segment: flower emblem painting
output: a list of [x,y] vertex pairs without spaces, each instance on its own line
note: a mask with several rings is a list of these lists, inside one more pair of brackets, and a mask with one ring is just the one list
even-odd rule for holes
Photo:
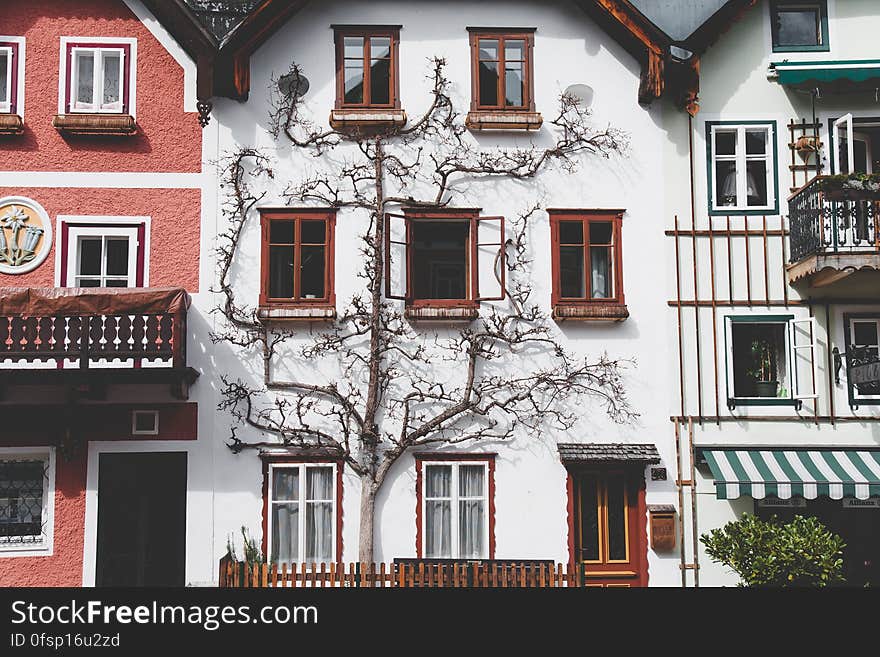
[[0,199],[0,272],[8,274],[22,274],[36,269],[46,258],[50,250],[52,238],[51,222],[46,212],[37,202],[21,197],[8,197]]

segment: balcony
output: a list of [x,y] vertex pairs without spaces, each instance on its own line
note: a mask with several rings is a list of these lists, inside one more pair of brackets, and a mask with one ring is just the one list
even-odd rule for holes
[[877,223],[880,212],[880,179],[874,180],[875,176],[817,176],[789,198],[790,260],[787,270],[790,284],[806,279],[813,288],[827,286],[860,270],[880,271],[880,231]]
[[199,374],[186,363],[186,318],[190,300],[185,290],[174,288],[0,288],[0,395],[5,387],[20,385],[53,385],[64,386],[93,398],[103,398],[107,384],[168,384],[175,398],[187,399],[189,387]]

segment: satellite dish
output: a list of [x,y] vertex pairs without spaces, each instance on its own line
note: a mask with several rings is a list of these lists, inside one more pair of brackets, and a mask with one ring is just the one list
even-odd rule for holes
[[575,98],[584,108],[588,108],[592,105],[594,97],[594,92],[593,88],[585,84],[573,84],[565,89],[565,94]]
[[286,96],[291,96],[297,98],[304,96],[309,89],[310,85],[309,81],[303,74],[292,72],[284,75],[279,78],[277,83],[279,91]]

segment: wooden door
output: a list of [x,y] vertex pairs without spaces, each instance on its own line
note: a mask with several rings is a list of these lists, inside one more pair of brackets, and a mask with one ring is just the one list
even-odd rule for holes
[[582,470],[571,473],[573,502],[574,562],[582,564],[586,586],[601,587],[634,587],[647,585],[646,550],[646,513],[644,501],[644,476],[640,470]]

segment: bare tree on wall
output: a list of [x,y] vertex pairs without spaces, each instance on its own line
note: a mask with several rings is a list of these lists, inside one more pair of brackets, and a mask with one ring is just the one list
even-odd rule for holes
[[[275,139],[284,139],[326,169],[288,185],[283,198],[289,204],[354,209],[369,217],[368,228],[360,238],[362,288],[328,327],[306,341],[299,354],[306,362],[333,361],[341,376],[322,380],[277,380],[273,374],[273,359],[285,343],[297,336],[297,330],[268,325],[236,298],[232,273],[242,232],[266,193],[255,190],[260,179],[275,177],[271,157],[255,149],[241,149],[224,162],[223,185],[228,194],[223,210],[229,226],[218,241],[219,281],[225,325],[213,338],[262,355],[264,385],[257,387],[225,375],[220,408],[232,413],[236,421],[259,431],[264,440],[242,441],[233,425],[228,446],[236,453],[248,448],[283,445],[296,449],[322,448],[334,451],[362,481],[358,559],[373,562],[375,499],[393,464],[409,449],[464,443],[475,444],[510,440],[517,431],[530,437],[553,426],[566,431],[577,421],[571,407],[586,396],[600,400],[610,418],[623,423],[636,418],[623,386],[622,369],[629,362],[601,355],[588,360],[568,352],[559,341],[557,328],[532,297],[528,228],[539,208],[530,208],[508,223],[494,273],[503,284],[502,303],[483,308],[479,318],[456,332],[414,330],[397,302],[386,297],[386,212],[397,207],[437,209],[466,206],[466,182],[482,179],[531,179],[546,169],[572,173],[583,156],[606,156],[626,150],[626,135],[615,128],[593,129],[588,111],[571,96],[561,94],[558,114],[548,123],[549,145],[487,150],[475,146],[450,98],[443,58],[430,64],[431,99],[426,112],[405,126],[368,130],[322,130],[306,118],[297,90],[303,73],[295,63],[286,75],[290,94],[272,88],[271,128]],[[454,373],[452,379],[435,376],[438,362]],[[342,162],[325,163],[332,151],[345,151]]]

